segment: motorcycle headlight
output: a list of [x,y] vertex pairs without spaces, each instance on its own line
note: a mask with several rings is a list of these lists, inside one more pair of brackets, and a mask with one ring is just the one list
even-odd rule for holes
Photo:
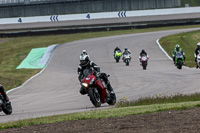
[[86,83],[82,83],[82,87],[83,86],[87,88],[88,86],[88,84]]
[[91,86],[93,84],[94,80],[94,78],[92,78],[92,79],[89,83]]

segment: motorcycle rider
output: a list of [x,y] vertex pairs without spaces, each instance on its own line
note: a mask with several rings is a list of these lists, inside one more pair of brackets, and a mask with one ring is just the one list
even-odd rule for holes
[[[100,73],[100,67],[96,65],[93,61],[90,61],[88,56],[86,55],[81,54],[80,59],[80,63],[78,67],[78,78],[80,82],[81,82],[81,81],[83,77],[83,73],[84,69],[88,69],[92,67],[97,73],[98,76],[99,74],[99,78],[103,79],[107,85],[107,89],[112,93],[114,93],[113,88],[112,88],[110,83],[108,79],[108,75],[105,73]],[[81,86],[80,91],[80,93],[83,95],[87,93],[85,91]]]
[[185,58],[185,54],[182,49],[182,47],[181,49],[179,44],[176,44],[176,45],[173,51],[172,55],[174,63],[175,64],[176,53],[181,52],[183,56],[184,60],[183,59],[183,63],[184,65]]
[[116,51],[120,51],[121,53],[121,49],[118,47],[117,46],[114,50],[114,55]]
[[139,56],[139,60],[141,63],[141,57],[144,56],[146,56],[149,60],[149,58],[145,50],[143,49],[142,49]]
[[0,92],[2,95],[4,99],[4,102],[9,102],[9,99],[5,91],[4,87],[0,84]]
[[[194,55],[195,57],[195,62],[198,62],[197,61],[197,55],[200,54],[200,42],[197,43],[197,49],[196,47]],[[197,63],[196,64],[196,68],[198,68],[198,67]]]
[[[118,47],[117,46],[114,50],[114,56],[113,54],[115,60],[116,55],[116,51],[118,51],[118,56],[120,51],[121,54],[121,51],[122,50]],[[121,55],[120,53],[120,57]]]
[[122,54],[122,60],[124,60],[124,55],[129,54],[130,54],[130,60],[131,58],[131,53],[129,49],[128,48],[124,48],[124,50]]

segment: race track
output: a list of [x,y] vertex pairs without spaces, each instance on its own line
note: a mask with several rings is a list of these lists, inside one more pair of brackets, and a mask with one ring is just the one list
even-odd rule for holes
[[[80,85],[77,78],[77,69],[79,62],[79,56],[82,50],[86,49],[92,60],[101,67],[101,70],[111,75],[110,80],[113,87],[116,93],[118,102],[125,95],[129,100],[141,97],[152,96],[158,95],[160,93],[163,95],[170,95],[180,93],[186,94],[191,93],[200,92],[198,82],[196,82],[200,75],[200,71],[193,68],[189,69],[184,67],[182,70],[178,70],[160,49],[156,43],[156,40],[164,36],[185,31],[196,30],[198,29],[188,29],[186,30],[176,30],[153,32],[132,34],[116,36],[98,38],[76,41],[60,45],[56,48],[48,65],[44,71],[38,76],[34,78],[22,87],[22,88],[12,91],[8,94],[13,106],[13,115],[6,116],[2,111],[0,114],[0,122],[4,122],[50,115],[78,112],[94,109],[94,108],[90,101],[88,96],[82,96],[79,92]],[[121,48],[128,47],[132,53],[132,59],[130,66],[126,66],[121,60],[117,65],[113,58],[113,50],[117,45]],[[147,70],[142,70],[142,68],[139,64],[138,56],[142,48],[146,50],[150,58]],[[103,108],[108,106],[107,104],[103,104]]]

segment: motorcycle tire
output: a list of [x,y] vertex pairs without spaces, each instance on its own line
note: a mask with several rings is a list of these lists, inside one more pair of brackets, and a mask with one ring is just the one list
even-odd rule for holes
[[90,98],[90,100],[95,107],[100,107],[101,105],[101,98],[99,93],[97,89],[98,88],[92,88],[94,89],[89,89],[88,94]]
[[129,61],[126,61],[126,66],[129,66]]
[[146,70],[147,63],[143,63],[142,66],[143,66],[143,70]]
[[110,100],[106,102],[110,105],[115,105],[116,101],[116,97],[115,93],[111,94],[110,95]]
[[180,61],[178,61],[177,67],[178,69],[182,69],[182,62]]
[[10,102],[9,103],[5,103],[2,107],[3,112],[7,115],[10,115],[12,112],[12,106]]

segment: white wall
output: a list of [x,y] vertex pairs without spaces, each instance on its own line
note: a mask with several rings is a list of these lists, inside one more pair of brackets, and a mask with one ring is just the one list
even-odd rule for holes
[[[146,10],[130,11],[126,11],[126,17],[142,16],[157,15],[177,14],[190,13],[200,13],[200,7],[189,7],[187,8],[178,8],[162,9]],[[120,17],[118,15],[119,12],[103,12],[99,13],[91,13],[90,15],[90,19],[94,19],[111,18],[116,18]],[[52,21],[50,19],[51,16],[38,16],[36,17],[22,17],[22,23],[27,23],[44,22],[48,22]],[[75,20],[79,20],[88,19],[87,17],[86,19],[87,14],[73,14],[69,15],[59,15],[58,18],[59,21]],[[19,23],[18,20],[20,18],[6,18],[4,19],[0,19],[0,24],[8,24]]]

